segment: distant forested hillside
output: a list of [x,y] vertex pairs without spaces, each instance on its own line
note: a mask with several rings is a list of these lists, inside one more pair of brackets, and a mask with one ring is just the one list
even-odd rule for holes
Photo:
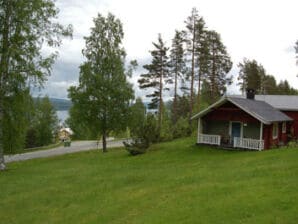
[[69,100],[64,99],[50,98],[50,100],[53,105],[57,111],[69,110],[72,105],[72,102]]
[[[49,98],[56,111],[66,111],[66,110],[68,111],[72,105],[72,102],[69,100],[63,99],[53,98]],[[32,98],[35,100],[38,98],[34,97]]]

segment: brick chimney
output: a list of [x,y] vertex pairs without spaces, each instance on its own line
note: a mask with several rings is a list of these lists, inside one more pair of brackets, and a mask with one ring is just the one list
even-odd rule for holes
[[255,98],[255,90],[253,89],[248,88],[247,90],[246,88],[246,98],[249,99],[254,100]]

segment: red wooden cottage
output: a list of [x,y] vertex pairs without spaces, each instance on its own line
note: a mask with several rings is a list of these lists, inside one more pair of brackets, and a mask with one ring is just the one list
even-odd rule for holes
[[197,143],[201,144],[220,145],[218,146],[248,149],[259,150],[268,149],[277,146],[286,144],[290,139],[298,137],[298,96],[264,95],[254,95],[254,90],[248,90],[246,99],[242,96],[226,96],[204,110],[192,117],[192,119],[198,119],[198,132]]

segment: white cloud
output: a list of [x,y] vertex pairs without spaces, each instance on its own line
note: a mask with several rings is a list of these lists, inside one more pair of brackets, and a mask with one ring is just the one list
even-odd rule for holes
[[[244,58],[255,59],[264,66],[268,73],[274,75],[277,80],[286,79],[296,88],[298,88],[297,78],[298,68],[295,64],[295,54],[291,49],[298,37],[298,31],[297,27],[298,15],[296,11],[298,7],[298,2],[293,0],[278,0],[266,1],[252,0],[248,1],[230,0],[223,1],[219,0],[183,0],[185,1],[155,0],[148,1],[142,0],[106,0],[102,1],[94,0],[83,1],[79,0],[58,0],[57,5],[60,9],[59,21],[64,24],[74,24],[74,39],[64,41],[64,45],[59,49],[60,55],[57,63],[78,67],[83,61],[81,51],[84,46],[83,36],[89,35],[90,29],[93,25],[92,19],[99,13],[105,15],[110,11],[122,21],[125,33],[124,44],[129,58],[145,61],[150,57],[149,51],[152,47],[152,42],[157,40],[157,34],[161,33],[169,47],[175,29],[184,29],[184,21],[190,14],[192,7],[196,7],[205,20],[208,28],[213,29],[220,33],[224,43],[234,62],[233,71],[237,71],[237,64]],[[73,80],[68,75],[65,80],[76,82],[78,77],[78,69],[73,69]],[[59,73],[60,67],[55,66],[53,74]],[[238,87],[234,86],[231,91],[237,91]],[[50,91],[50,85],[50,80],[46,91]],[[140,90],[136,90],[137,94],[141,94]],[[54,78],[54,82],[58,79]]]

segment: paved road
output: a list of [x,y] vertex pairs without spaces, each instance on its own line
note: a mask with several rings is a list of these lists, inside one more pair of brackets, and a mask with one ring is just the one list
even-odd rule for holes
[[[74,141],[76,142],[72,142],[70,147],[65,147],[63,146],[52,149],[47,150],[43,150],[25,153],[22,154],[8,155],[4,157],[6,163],[17,161],[21,161],[26,160],[37,158],[42,158],[66,154],[83,151],[86,151],[98,148],[101,149],[102,145],[101,141],[99,145],[97,145],[97,141]],[[107,142],[107,146],[108,148],[115,147],[122,147],[123,145],[122,140],[118,140],[120,141],[109,141]]]

